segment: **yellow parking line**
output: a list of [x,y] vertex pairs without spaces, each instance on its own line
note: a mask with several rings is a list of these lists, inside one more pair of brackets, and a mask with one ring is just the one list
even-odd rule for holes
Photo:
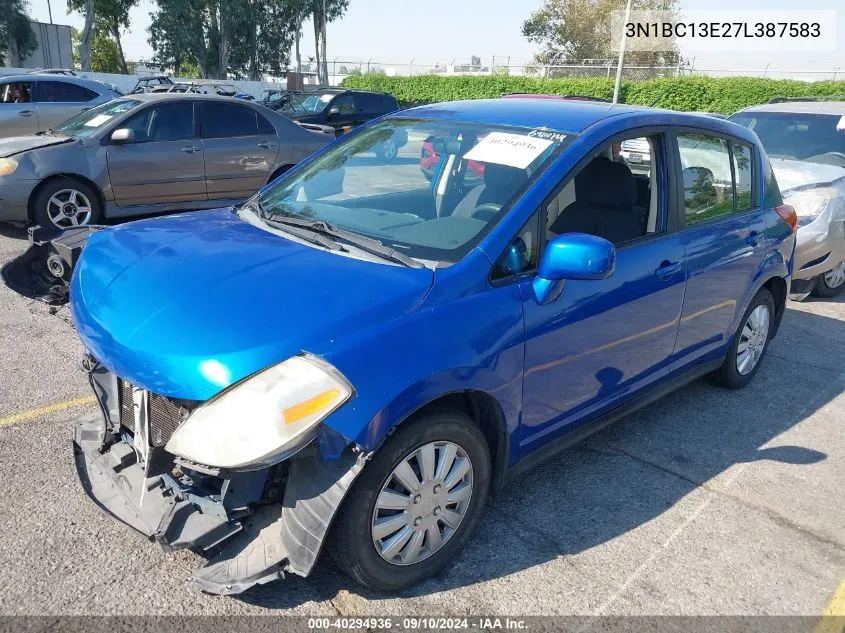
[[841,633],[845,632],[845,580],[843,580],[838,587],[829,601],[821,619],[815,629],[813,633]]
[[94,396],[87,396],[44,406],[14,414],[4,418],[0,418],[0,428],[20,423],[52,413],[75,407],[89,404],[95,401]]

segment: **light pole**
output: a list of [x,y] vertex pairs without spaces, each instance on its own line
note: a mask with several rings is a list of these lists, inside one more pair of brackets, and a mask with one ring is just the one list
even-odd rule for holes
[[622,25],[622,33],[614,88],[613,103],[618,103],[618,99],[620,90],[624,57],[626,46],[626,25],[630,19],[632,4],[632,0],[627,0],[627,3],[624,21]]

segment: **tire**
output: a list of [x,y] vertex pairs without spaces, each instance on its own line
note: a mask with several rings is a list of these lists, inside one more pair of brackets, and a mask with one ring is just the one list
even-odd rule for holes
[[845,287],[845,261],[843,261],[832,270],[827,273],[818,276],[813,292],[814,296],[825,298],[831,298],[839,294]]
[[376,146],[376,153],[379,157],[389,161],[395,160],[397,158],[399,149],[394,140],[390,138]]
[[33,219],[35,223],[43,227],[55,228],[62,230],[77,226],[96,224],[102,220],[102,208],[98,194],[88,185],[72,178],[62,177],[50,181],[39,189],[33,200]]
[[268,184],[272,182],[285,173],[291,169],[294,165],[283,165],[274,172],[269,179]]
[[[344,571],[359,583],[374,589],[392,591],[409,587],[437,574],[453,561],[466,544],[476,527],[489,493],[491,466],[490,450],[481,431],[468,416],[458,410],[439,408],[402,424],[376,453],[364,469],[345,500],[334,523],[328,545],[333,558]],[[405,492],[393,471],[403,463],[411,468],[420,493],[414,496]],[[450,478],[436,475],[449,450],[456,450],[446,474],[456,476],[469,461],[469,471],[446,488]],[[395,493],[407,505],[405,510],[376,508],[378,500]],[[385,531],[378,543],[375,531],[377,523],[394,518],[402,525],[395,532]],[[389,541],[395,537],[401,542],[401,534],[412,533],[390,561]],[[429,472],[435,472],[435,477],[420,477],[422,462],[416,460],[425,451],[430,458]],[[463,496],[464,500],[456,504],[443,500],[450,489],[449,497]],[[451,530],[445,521],[446,513],[456,527]],[[429,535],[438,530],[440,546]],[[437,481],[444,482],[437,497]],[[417,554],[415,558],[411,555],[415,542]],[[387,496],[379,497],[388,486]],[[412,517],[418,512],[426,517]]]
[[[768,289],[763,288],[755,296],[742,318],[738,329],[735,333],[726,358],[722,366],[711,375],[715,383],[723,387],[731,389],[740,389],[750,383],[760,366],[771,339],[775,321],[775,306],[773,297]],[[757,356],[750,365],[744,365],[746,351]],[[760,324],[759,319],[762,314],[761,308],[766,311],[766,324]],[[755,329],[751,319],[753,313],[758,319],[758,325]],[[740,350],[740,344],[744,345],[744,349]],[[761,338],[765,332],[765,338]]]

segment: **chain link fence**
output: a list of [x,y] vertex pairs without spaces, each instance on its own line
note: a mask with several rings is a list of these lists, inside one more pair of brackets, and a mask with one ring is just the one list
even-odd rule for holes
[[[468,61],[454,59],[431,63],[419,63],[414,60],[393,62],[374,59],[329,58],[328,64],[330,85],[338,85],[347,76],[356,74],[381,73],[391,76],[410,76],[424,74],[434,74],[444,76],[467,76],[508,75],[544,78],[615,77],[617,60],[584,60],[581,64],[544,65],[529,61],[515,60],[506,56],[494,56],[483,63],[478,57]],[[759,68],[696,67],[694,59],[670,66],[654,66],[624,65],[622,78],[633,81],[688,75],[695,75],[721,77],[744,76],[779,79],[798,79],[810,81],[845,79],[845,72],[838,66],[827,68],[814,68],[810,70],[774,68],[769,65]],[[311,68],[312,64],[303,64],[303,72],[316,74],[316,67]]]

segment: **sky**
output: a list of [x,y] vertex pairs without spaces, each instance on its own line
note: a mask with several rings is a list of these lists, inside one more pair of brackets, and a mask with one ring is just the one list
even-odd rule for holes
[[[521,23],[542,4],[542,0],[351,0],[345,17],[327,26],[328,61],[354,61],[371,59],[382,66],[405,64],[466,63],[473,54],[479,56],[484,64],[489,64],[495,55],[496,66],[510,59],[511,66],[528,62],[537,48],[520,34]],[[680,50],[694,60],[695,68],[758,70],[769,66],[771,70],[801,71],[845,69],[845,7],[840,0],[804,0],[798,7],[795,0],[681,0],[681,10],[776,9],[840,9],[837,16],[837,51],[821,53],[792,53],[773,51],[754,53],[705,53]],[[143,61],[153,56],[147,41],[153,0],[142,0],[130,13],[131,29],[122,39],[127,58],[131,61]],[[81,27],[84,19],[78,14],[67,15],[66,0],[49,0],[54,22]],[[48,22],[48,0],[30,0],[29,13],[33,19]],[[313,26],[306,21],[302,43],[303,60],[314,55]]]

